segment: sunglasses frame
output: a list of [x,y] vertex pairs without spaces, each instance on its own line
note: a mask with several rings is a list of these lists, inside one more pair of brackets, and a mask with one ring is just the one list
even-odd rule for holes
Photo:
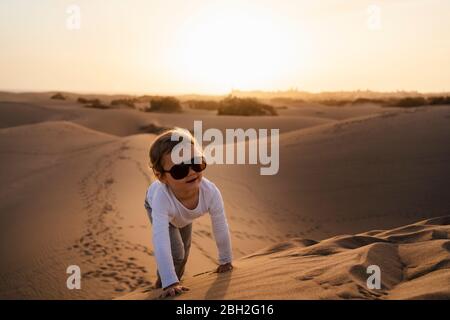
[[[193,159],[198,158],[200,157],[193,157],[188,164],[184,162],[180,164],[176,164],[172,166],[170,170],[163,170],[164,173],[170,173],[173,179],[178,180],[180,180],[188,176],[189,172],[190,167],[191,168],[196,172],[201,172],[205,170],[207,166],[207,165],[206,161],[204,157],[201,157],[202,161],[201,163],[195,163]],[[174,171],[179,169],[177,168],[184,168],[187,167],[186,174],[181,177],[178,177]],[[195,167],[198,166],[203,166],[203,168],[199,167]],[[195,169],[197,168],[201,169],[199,170]]]

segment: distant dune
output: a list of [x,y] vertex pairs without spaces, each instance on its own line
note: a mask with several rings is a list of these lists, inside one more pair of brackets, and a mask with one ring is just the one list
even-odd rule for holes
[[[195,222],[191,255],[186,269],[186,283],[196,289],[185,298],[259,298],[270,293],[282,298],[399,298],[448,297],[448,272],[448,218],[431,220],[402,229],[361,234],[367,230],[388,229],[449,214],[450,148],[450,108],[442,106],[405,109],[380,107],[376,105],[346,106],[291,105],[286,109],[280,109],[278,117],[256,117],[218,116],[209,111],[189,110],[181,114],[146,113],[130,109],[89,109],[77,103],[75,96],[64,93],[68,100],[51,100],[51,93],[32,93],[22,94],[0,93],[0,163],[2,167],[0,197],[0,298],[49,298],[54,299],[117,298],[131,292],[137,294],[136,298],[150,298],[154,292],[144,293],[154,283],[156,267],[151,240],[151,229],[143,204],[146,189],[154,179],[148,167],[148,149],[155,136],[142,129],[151,124],[152,128],[176,126],[192,129],[194,120],[203,120],[203,128],[280,128],[280,170],[277,176],[259,176],[259,165],[209,166],[204,174],[222,190],[231,231],[236,267],[231,276],[195,275],[215,268],[217,254],[208,216]],[[363,290],[362,267],[369,263],[379,264],[387,269],[380,294]],[[82,290],[68,290],[66,268],[73,264],[79,265],[83,273]],[[274,293],[266,290],[281,282],[283,286]],[[383,261],[391,261],[393,270],[388,269]],[[401,278],[399,261],[405,264]],[[341,234],[357,234],[357,236],[337,236]],[[242,279],[246,284],[236,285]]]

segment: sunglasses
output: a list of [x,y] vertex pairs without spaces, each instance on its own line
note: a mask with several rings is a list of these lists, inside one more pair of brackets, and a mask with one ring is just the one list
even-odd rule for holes
[[200,159],[198,158],[193,158],[187,163],[175,164],[177,165],[172,166],[170,170],[165,170],[162,172],[167,172],[171,174],[172,177],[176,180],[180,180],[188,176],[190,168],[191,168],[196,172],[201,172],[206,169],[207,164],[205,160],[202,156],[201,158],[201,163],[195,163],[194,159]]

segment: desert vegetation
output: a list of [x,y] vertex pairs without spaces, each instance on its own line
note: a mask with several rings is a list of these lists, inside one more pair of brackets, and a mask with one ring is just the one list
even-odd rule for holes
[[411,107],[427,106],[436,105],[450,105],[450,96],[433,96],[429,97],[417,96],[415,97],[407,97],[399,99],[391,99],[382,104],[384,106],[398,107],[402,107],[406,108]]
[[88,108],[103,109],[108,109],[112,108],[108,105],[104,104],[101,102],[95,102],[93,103],[92,103],[84,105],[84,107]]
[[77,100],[78,103],[85,104],[99,104],[101,101],[100,100],[95,98],[93,99],[86,98],[82,97],[79,97]]
[[177,98],[173,97],[154,97],[156,98],[152,98],[149,104],[149,108],[148,108],[144,111],[149,112],[156,112],[173,113],[177,113],[182,112],[182,107],[180,102]]
[[66,100],[66,98],[63,94],[59,93],[57,93],[53,95],[52,94],[51,99],[58,100]]
[[404,108],[425,106],[438,105],[450,105],[450,96],[406,96],[408,97],[392,98],[386,98],[382,99],[378,98],[357,98],[353,100],[346,100],[334,99],[320,100],[314,101],[318,103],[329,106],[335,106],[354,105],[371,103],[380,105],[384,107],[399,107]]
[[100,99],[96,98],[91,99],[82,97],[78,97],[77,102],[78,102],[85,105],[83,106],[87,108],[104,109],[109,109],[112,107],[108,105],[103,103]]
[[197,109],[213,111],[217,111],[217,115],[230,115],[253,116],[261,116],[268,115],[270,116],[277,115],[276,108],[268,104],[263,103],[254,98],[242,98],[230,96],[218,101],[214,100],[192,100],[186,101],[187,106],[192,109]]
[[262,103],[254,98],[240,98],[230,96],[220,101],[220,106],[218,110],[218,115],[227,115],[256,116],[263,116],[267,115],[269,116],[273,116],[277,115],[277,112],[273,106],[266,104]]
[[135,103],[139,101],[135,98],[132,98],[128,99],[124,98],[126,99],[116,99],[111,101],[111,106],[125,106],[131,108],[135,108]]
[[261,91],[243,91],[235,90],[230,94],[236,97],[245,98],[250,97],[265,101],[275,105],[280,104],[288,105],[293,104],[300,105],[298,104],[316,103],[329,106],[337,106],[367,104],[375,104],[387,107],[413,107],[435,105],[450,105],[450,94],[446,92],[430,94],[421,93],[416,91],[377,92],[368,90],[347,91],[325,92],[314,93],[303,91],[294,90],[269,92]]
[[220,101],[210,100],[189,100],[185,102],[187,106],[192,109],[198,109],[202,110],[215,111],[219,109],[221,105]]
[[450,105],[450,96],[435,96],[433,97],[429,97],[428,100],[428,104],[431,105]]

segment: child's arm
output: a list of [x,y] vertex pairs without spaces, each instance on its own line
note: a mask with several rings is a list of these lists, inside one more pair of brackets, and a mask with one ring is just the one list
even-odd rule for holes
[[212,227],[216,244],[218,250],[219,260],[219,265],[226,265],[225,269],[229,270],[231,265],[232,259],[232,249],[230,236],[229,229],[226,217],[223,200],[220,191],[217,187],[214,187],[214,193],[211,203],[210,212]]
[[169,232],[169,201],[166,199],[164,193],[154,197],[152,212],[153,228],[152,226],[153,236],[153,243],[155,256],[163,288],[169,287],[169,286],[179,282],[179,280],[176,274],[172,256]]

